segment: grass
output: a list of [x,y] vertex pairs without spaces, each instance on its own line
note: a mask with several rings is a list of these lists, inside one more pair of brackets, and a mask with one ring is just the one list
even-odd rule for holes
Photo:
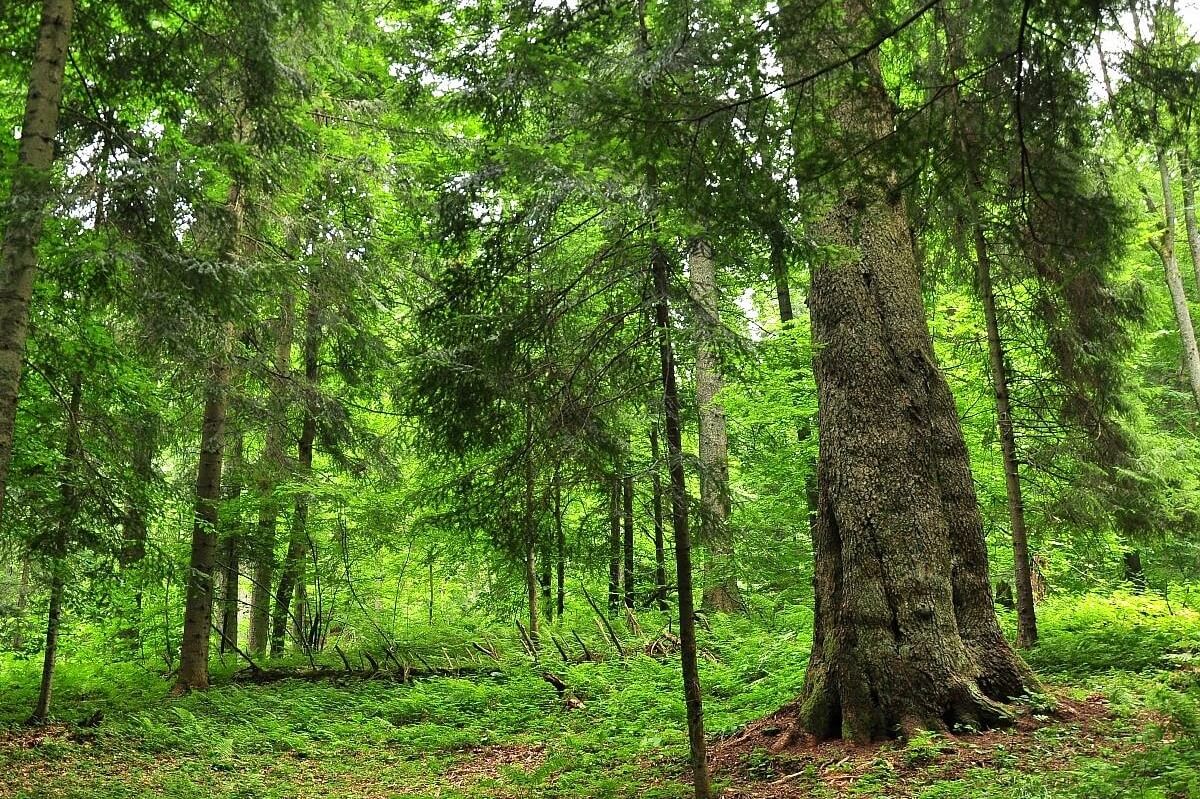
[[[428,679],[403,686],[380,679],[345,683],[290,681],[262,686],[223,684],[209,691],[171,700],[166,680],[140,666],[75,657],[62,663],[55,701],[62,718],[76,723],[101,710],[104,720],[93,729],[69,723],[36,733],[18,726],[32,704],[37,662],[0,660],[0,743],[0,797],[219,797],[233,799],[333,796],[474,799],[501,797],[643,797],[665,799],[688,795],[683,707],[676,663],[642,655],[565,667],[556,657],[548,662],[584,705],[571,710],[531,664],[511,653],[473,677]],[[1057,599],[1039,608],[1044,640],[1029,659],[1047,680],[1080,698],[1101,692],[1114,709],[1095,751],[1073,756],[1072,727],[1041,727],[1021,750],[995,746],[981,766],[947,771],[939,736],[924,736],[867,759],[855,774],[809,763],[789,785],[812,796],[1043,797],[1179,799],[1200,794],[1200,614],[1147,596],[1117,595]],[[807,616],[799,609],[767,624],[744,619],[718,619],[700,643],[711,656],[703,665],[708,726],[717,738],[773,711],[796,695],[803,680],[809,637]],[[735,773],[716,773],[731,795],[756,796],[784,767],[765,751],[756,753]],[[602,648],[593,627],[588,646]]]

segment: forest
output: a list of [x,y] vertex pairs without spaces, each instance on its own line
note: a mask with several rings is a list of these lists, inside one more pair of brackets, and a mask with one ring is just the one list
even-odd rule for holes
[[1200,1],[1180,0],[0,0],[0,799],[624,798],[1183,799],[1200,795],[1200,177]]

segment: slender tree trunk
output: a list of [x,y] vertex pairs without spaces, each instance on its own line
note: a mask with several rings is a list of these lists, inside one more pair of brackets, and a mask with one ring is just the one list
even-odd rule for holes
[[157,447],[157,419],[143,419],[141,427],[136,431],[132,457],[132,469],[136,483],[135,489],[126,506],[122,526],[122,543],[119,559],[122,574],[133,579],[137,583],[134,597],[137,616],[135,622],[120,632],[120,637],[126,641],[137,642],[140,636],[141,613],[143,602],[143,592],[139,577],[135,571],[145,558],[147,537],[146,503],[146,491],[154,479],[154,459]]
[[28,329],[28,317],[37,265],[37,249],[43,229],[45,213],[52,197],[51,172],[63,90],[63,81],[74,11],[73,0],[44,0],[29,82],[15,170],[12,175],[7,222],[0,245],[0,512],[3,506],[12,451],[17,402]]
[[1180,151],[1179,157],[1184,203],[1184,216],[1189,248],[1196,277],[1197,287],[1200,291],[1200,227],[1198,227],[1196,205],[1194,176],[1191,169],[1189,154],[1186,145]]
[[[306,489],[296,494],[288,547],[276,594],[272,629],[271,652],[274,657],[282,654],[289,615],[289,607],[308,554],[308,520],[310,496]],[[321,323],[319,295],[314,285],[309,291],[306,309],[304,342],[305,414],[298,446],[298,478],[306,484],[311,478],[316,430],[316,393],[318,389]],[[285,354],[282,342],[277,357],[277,369],[286,360],[290,371],[291,348],[289,332]],[[282,410],[284,422],[286,426],[286,401],[276,403]],[[285,300],[283,305],[291,315],[291,303]]]
[[553,539],[547,538],[540,543],[538,560],[540,567],[539,584],[541,595],[541,604],[544,615],[548,621],[553,621],[554,617],[553,585],[554,577],[553,569],[554,561],[551,554],[553,543]]
[[[1200,407],[1200,354],[1184,285],[1178,263],[1176,250],[1177,220],[1168,158],[1164,148],[1160,145],[1155,149],[1163,199],[1163,216],[1164,226],[1159,243],[1154,247],[1163,264],[1165,276],[1182,342],[1184,366],[1193,395],[1198,407]],[[1147,202],[1151,203],[1147,194]]]
[[61,622],[64,582],[61,563],[56,561],[52,566],[53,570],[48,608],[48,616],[41,678],[38,696],[33,714],[29,720],[31,724],[42,724],[48,719],[52,693],[53,679],[56,667],[58,642]]
[[668,609],[667,594],[667,580],[665,558],[665,547],[663,501],[663,494],[661,481],[659,440],[657,426],[651,426],[650,439],[652,459],[651,475],[652,485],[652,510],[654,530],[655,554],[655,569],[656,591],[659,609],[664,611]]
[[776,290],[778,309],[781,323],[785,326],[789,325],[794,317],[790,289],[789,273],[786,254],[786,243],[785,232],[781,229],[772,232],[769,237],[770,249],[770,259]]
[[[778,308],[781,325],[785,330],[790,329],[795,321],[790,291],[790,278],[783,236],[781,232],[772,235],[770,239],[772,264],[776,285]],[[806,447],[801,456],[804,467],[804,488],[810,536],[814,528],[818,505],[818,495],[816,475],[816,460]],[[811,420],[807,420],[797,429],[797,440],[802,444],[810,439],[812,434]]]
[[718,612],[736,612],[742,605],[734,567],[733,543],[728,521],[730,510],[727,428],[724,408],[716,398],[723,386],[719,348],[720,324],[715,261],[711,247],[706,241],[697,241],[692,246],[689,256],[689,278],[691,298],[697,320],[697,347],[695,377],[699,424],[699,441],[701,529],[699,538],[706,550],[703,608]]
[[283,654],[288,623],[292,609],[291,605],[307,553],[307,524],[308,506],[307,497],[303,498],[297,496],[289,538],[289,544],[276,592],[272,618],[270,653],[273,658]]
[[618,474],[614,471],[609,487],[609,518],[610,526],[609,549],[609,610],[615,614],[621,603],[622,579],[622,543],[621,520],[621,483]]
[[556,615],[560,620],[563,616],[565,600],[565,542],[563,520],[561,473],[560,469],[556,466],[554,478],[554,511],[556,562]]
[[14,627],[12,639],[12,649],[19,652],[25,648],[25,627],[30,591],[30,567],[28,555],[23,552],[21,556],[17,603],[15,612]]
[[999,331],[995,298],[991,278],[990,256],[982,228],[976,220],[974,227],[977,279],[985,313],[989,354],[989,364],[993,387],[998,428],[1004,468],[1013,547],[1017,618],[1017,647],[1026,648],[1034,646],[1038,639],[1024,507],[1004,350]]
[[532,420],[528,410],[526,416],[526,444],[525,453],[523,519],[525,551],[525,569],[528,609],[528,632],[531,644],[536,651],[540,641],[538,600],[540,588],[537,576],[537,519],[535,513],[535,473],[533,459],[533,441]]
[[955,132],[965,169],[965,194],[976,264],[977,286],[984,311],[989,357],[989,371],[993,387],[998,432],[1004,469],[1013,548],[1017,619],[1017,646],[1025,649],[1037,643],[1038,636],[1018,454],[1011,405],[1005,349],[1000,333],[995,293],[993,288],[991,252],[983,225],[982,205],[987,189],[979,166],[983,157],[973,119],[963,106],[956,79],[964,67],[963,45],[959,22],[943,9],[939,9],[948,44],[950,98],[955,114]]
[[[829,255],[815,265],[810,296],[819,402],[818,515],[814,531],[816,601],[813,646],[799,708],[799,727],[820,739],[842,737],[862,741],[963,724],[982,729],[1012,720],[1003,704],[1036,684],[1035,678],[1005,640],[996,621],[987,568],[987,550],[966,449],[953,397],[935,359],[925,316],[906,209],[896,175],[875,146],[844,179],[839,200],[818,223],[817,234]],[[895,128],[892,107],[874,54],[857,61],[857,76],[835,88],[831,140],[849,148],[886,139]],[[860,31],[869,16],[859,0],[845,0],[846,31]]]
[[[294,296],[289,289],[281,294],[279,315],[275,335],[276,347],[271,384],[266,439],[259,468],[258,487],[260,507],[256,533],[254,583],[252,589],[249,638],[248,646],[252,654],[261,654],[267,651],[272,631],[271,596],[274,577],[279,502],[274,494],[285,468],[284,440],[287,434],[287,413],[289,398],[294,320]],[[287,597],[291,596],[292,585],[288,585]],[[274,618],[280,618],[278,608]],[[283,616],[286,625],[286,608]]]
[[626,607],[633,609],[635,605],[636,586],[635,581],[635,536],[633,507],[634,501],[632,475],[628,474],[623,476],[622,487],[623,509],[623,578],[624,600]]
[[232,323],[225,323],[219,331],[207,387],[203,417],[201,442],[195,486],[195,506],[189,576],[187,582],[184,623],[179,668],[175,691],[207,688],[209,680],[209,651],[213,604],[214,563],[216,551],[225,431],[230,374],[231,347],[234,335]]
[[657,245],[652,260],[653,281],[656,299],[655,315],[659,338],[668,461],[671,489],[672,521],[674,530],[679,603],[679,636],[693,780],[696,799],[708,799],[710,791],[703,712],[703,696],[698,672],[696,631],[687,494],[683,458],[680,412],[671,329],[669,302],[670,265],[665,252]]
[[[224,520],[224,539],[222,543],[221,566],[223,573],[223,587],[220,629],[221,633],[220,652],[224,654],[236,650],[239,634],[240,568],[240,546],[243,523],[239,512]],[[230,503],[235,504],[239,501],[243,490],[241,473],[244,466],[244,435],[239,431],[234,440],[230,460],[228,496]]]
[[45,723],[49,715],[61,623],[63,598],[65,589],[65,561],[70,532],[76,521],[78,505],[76,482],[79,478],[79,462],[83,454],[79,428],[79,419],[82,402],[81,375],[76,371],[72,376],[72,385],[66,423],[63,470],[60,485],[60,505],[50,561],[51,580],[42,674],[35,708],[29,721],[33,724]]
[[[300,560],[293,600],[293,610],[292,614],[294,628],[293,632],[295,639],[302,650],[307,651],[312,648],[311,637],[308,633],[309,617],[307,586],[307,556]],[[306,555],[310,551],[306,545]]]

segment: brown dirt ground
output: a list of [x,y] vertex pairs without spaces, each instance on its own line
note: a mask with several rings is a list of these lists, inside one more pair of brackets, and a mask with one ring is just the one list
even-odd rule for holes
[[[1025,763],[1042,771],[1064,768],[1080,756],[1097,756],[1113,744],[1109,733],[1114,715],[1104,696],[1092,695],[1081,701],[1056,695],[1057,709],[1048,716],[1025,711],[1012,727],[978,734],[937,737],[929,749],[912,750],[897,742],[863,745],[840,741],[818,743],[803,737],[789,741],[787,732],[795,727],[796,706],[788,706],[770,716],[750,724],[716,744],[710,749],[710,769],[715,777],[732,783],[723,795],[724,799],[810,799],[816,786],[835,796],[847,796],[856,783],[869,773],[891,773],[887,795],[898,799],[911,796],[932,778],[942,780],[959,778],[973,769],[995,767],[1002,761]],[[1060,728],[1052,740],[1036,734],[1045,728]]]

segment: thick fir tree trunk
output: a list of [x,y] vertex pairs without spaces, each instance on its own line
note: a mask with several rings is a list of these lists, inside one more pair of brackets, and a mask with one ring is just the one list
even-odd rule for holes
[[681,661],[694,788],[696,799],[708,799],[710,792],[703,710],[703,694],[698,672],[696,630],[689,523],[689,513],[683,457],[680,406],[676,379],[669,304],[670,266],[665,252],[657,245],[652,260],[652,274],[656,300],[655,319],[659,340],[668,466],[671,489],[672,522],[674,531],[679,604],[679,630]]
[[201,441],[195,486],[195,505],[189,575],[187,582],[184,622],[176,692],[208,688],[210,630],[212,623],[214,574],[222,477],[225,428],[230,377],[230,361],[233,332],[232,323],[227,323],[220,328],[205,394]]
[[76,482],[80,477],[79,462],[83,455],[79,427],[82,398],[81,376],[77,372],[72,375],[72,386],[66,423],[66,442],[64,448],[63,471],[60,484],[60,505],[50,562],[51,580],[43,658],[43,668],[35,708],[29,720],[30,724],[41,724],[48,720],[61,624],[62,608],[65,587],[65,560],[70,530],[77,520],[78,496]]
[[703,608],[717,612],[734,612],[740,609],[741,603],[734,566],[732,535],[728,525],[730,509],[727,427],[724,408],[716,398],[723,386],[719,348],[720,326],[715,260],[711,246],[703,240],[693,243],[689,256],[689,287],[697,321],[697,345],[695,377],[699,426],[699,463],[701,520],[700,541],[706,549]]
[[271,600],[275,569],[275,555],[279,502],[274,494],[285,468],[284,442],[287,434],[287,417],[294,323],[294,296],[289,289],[281,294],[279,315],[275,332],[276,349],[273,364],[265,445],[259,466],[257,489],[259,496],[259,516],[254,544],[254,572],[251,600],[249,637],[248,646],[251,654],[262,654],[267,651],[272,627]]
[[652,426],[650,432],[650,440],[652,460],[651,470],[652,492],[652,510],[654,530],[655,558],[655,575],[657,603],[660,610],[668,610],[667,593],[667,582],[665,556],[665,544],[662,483],[661,482],[659,440],[657,426]]
[[[220,567],[223,571],[220,631],[221,635],[220,652],[224,654],[236,650],[239,634],[240,568],[240,552],[242,521],[240,513],[223,521],[224,535],[221,545]],[[244,436],[240,431],[234,438],[231,454],[227,498],[232,503],[238,503],[243,490],[242,475],[244,460]]]
[[[293,596],[301,581],[308,553],[308,523],[310,495],[305,489],[296,494],[288,546],[276,593],[272,624],[271,653],[273,657],[282,654]],[[311,479],[316,431],[317,396],[319,377],[319,357],[321,326],[320,306],[316,289],[310,287],[305,314],[304,351],[305,398],[304,417],[297,452],[297,476],[303,484]],[[289,333],[285,352],[282,342],[277,357],[277,367],[286,360],[290,369],[291,347]],[[292,303],[285,301],[284,306],[290,316]],[[303,610],[297,605],[296,611],[298,620]],[[278,403],[285,413],[287,403]],[[304,636],[297,639],[303,644]]]
[[29,305],[32,296],[37,264],[37,250],[43,229],[45,213],[52,196],[51,174],[74,7],[72,0],[44,0],[29,82],[18,150],[6,216],[7,221],[0,244],[0,509],[2,513],[11,456],[18,395],[28,330]]
[[963,43],[957,19],[939,9],[948,42],[950,97],[955,115],[955,133],[965,169],[965,193],[969,226],[975,256],[977,286],[984,312],[989,356],[989,372],[992,384],[998,432],[1004,469],[1013,548],[1017,619],[1017,646],[1024,648],[1036,645],[1038,637],[1028,542],[1017,446],[1011,406],[1006,354],[1000,333],[996,300],[992,279],[991,251],[984,227],[982,206],[987,190],[979,166],[983,157],[979,144],[979,137],[971,110],[963,106],[958,86],[953,83],[964,68]]
[[[875,148],[868,150],[856,175],[845,174],[840,196],[818,225],[817,235],[830,254],[814,267],[810,298],[819,404],[818,516],[813,530],[816,598],[813,649],[799,706],[799,725],[818,739],[841,737],[862,741],[961,724],[982,729],[1012,720],[1003,704],[1035,684],[1032,674],[1005,640],[996,621],[987,567],[987,551],[966,450],[953,397],[935,359],[926,321],[906,210],[896,177]],[[831,117],[847,146],[888,139],[894,129],[892,110],[874,55],[859,61],[857,80],[843,84]],[[858,28],[866,13],[856,0],[844,3],[849,30]]]
[[623,583],[624,601],[627,608],[633,609],[635,605],[636,586],[635,581],[635,547],[633,477],[628,473],[623,476],[622,489],[623,511],[622,509],[623,529]]

